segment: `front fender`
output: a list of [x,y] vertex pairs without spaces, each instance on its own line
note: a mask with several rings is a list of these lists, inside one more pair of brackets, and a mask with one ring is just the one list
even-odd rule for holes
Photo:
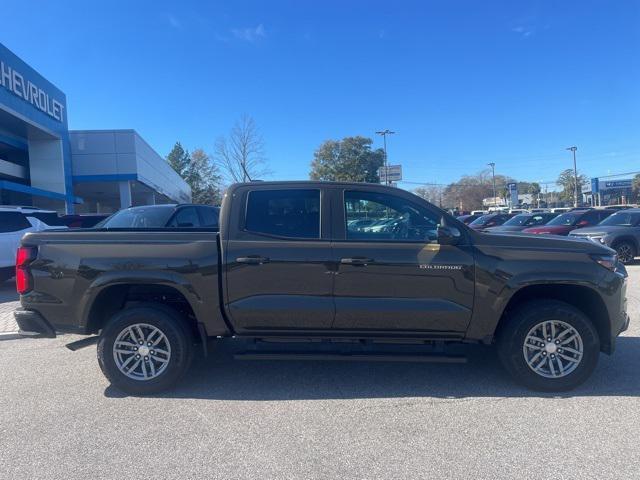
[[492,246],[479,249],[476,268],[476,286],[473,313],[466,337],[470,340],[490,341],[505,310],[516,294],[523,289],[534,286],[572,285],[578,287],[585,287],[598,292],[600,282],[607,271],[582,252],[550,250],[540,250],[530,251],[511,248],[501,248]]

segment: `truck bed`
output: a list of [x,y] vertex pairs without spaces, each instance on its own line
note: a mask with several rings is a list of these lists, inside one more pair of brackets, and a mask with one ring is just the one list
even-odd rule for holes
[[[81,230],[28,234],[23,241],[23,245],[38,247],[39,257],[31,266],[34,284],[33,291],[22,296],[23,307],[40,313],[58,330],[91,333],[102,318],[123,306],[112,300],[114,291],[123,290],[117,297],[122,302],[141,301],[157,296],[166,301],[187,302],[184,306],[204,327],[207,335],[226,335],[229,331],[221,313],[219,298],[219,239],[216,231],[156,231],[134,230],[104,231],[87,229]],[[136,286],[125,291],[121,286],[126,284]],[[108,296],[108,304],[99,300]]]

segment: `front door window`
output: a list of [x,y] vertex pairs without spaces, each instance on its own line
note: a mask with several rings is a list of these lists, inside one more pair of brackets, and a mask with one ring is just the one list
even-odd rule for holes
[[345,191],[344,199],[346,226],[346,240],[367,241],[436,243],[439,219],[436,215],[400,197],[382,193],[359,191]]

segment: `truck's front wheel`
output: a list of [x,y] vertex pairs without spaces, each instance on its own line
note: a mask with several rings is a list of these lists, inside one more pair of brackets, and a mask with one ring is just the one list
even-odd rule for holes
[[190,364],[192,356],[192,340],[182,318],[177,313],[147,306],[125,309],[114,315],[102,332],[97,347],[98,362],[104,374],[111,383],[122,391],[133,394],[151,394],[170,388],[180,379]]
[[529,302],[518,309],[507,319],[504,327],[498,334],[498,350],[500,358],[507,371],[519,382],[532,389],[543,391],[564,391],[572,389],[584,382],[591,375],[597,364],[600,347],[598,334],[592,323],[584,313],[572,306],[563,302],[549,299]]

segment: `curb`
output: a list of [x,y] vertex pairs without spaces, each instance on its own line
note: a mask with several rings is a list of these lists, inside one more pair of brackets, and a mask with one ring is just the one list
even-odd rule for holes
[[17,332],[0,332],[0,341],[7,340],[12,340],[16,339],[25,338],[22,336],[16,331]]

